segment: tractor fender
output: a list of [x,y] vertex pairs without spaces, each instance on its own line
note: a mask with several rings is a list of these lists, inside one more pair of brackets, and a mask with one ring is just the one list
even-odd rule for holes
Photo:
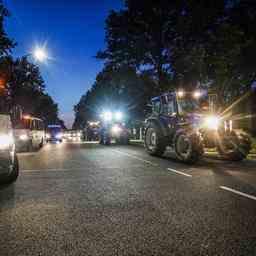
[[157,118],[155,118],[151,117],[153,118],[148,118],[146,121],[146,130],[147,128],[148,127],[150,123],[154,123],[161,131],[164,137],[168,136],[169,134],[170,136],[170,132],[167,124],[166,124]]

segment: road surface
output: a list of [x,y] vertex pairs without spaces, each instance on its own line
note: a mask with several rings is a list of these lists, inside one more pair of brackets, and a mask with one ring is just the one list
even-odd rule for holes
[[169,152],[162,158],[155,158],[147,155],[141,146],[103,146],[91,143],[63,143],[61,144],[48,144],[37,152],[19,154],[21,173],[17,182],[13,185],[0,188],[0,256],[33,255],[93,255],[131,255],[181,255],[228,255],[256,255],[256,162],[248,160],[242,163],[226,162],[216,158],[205,158],[194,166],[185,165],[174,160]]

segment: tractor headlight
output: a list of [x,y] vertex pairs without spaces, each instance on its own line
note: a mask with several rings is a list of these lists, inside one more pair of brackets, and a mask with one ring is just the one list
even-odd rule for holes
[[204,126],[209,129],[216,130],[219,128],[220,122],[220,118],[216,116],[209,116],[205,118],[204,122]]
[[14,142],[13,137],[11,134],[7,135],[8,134],[4,134],[0,135],[0,149],[3,149],[1,150],[9,148]]
[[24,141],[28,140],[28,135],[26,134],[21,134],[19,137],[20,140]]
[[119,111],[115,113],[115,118],[117,121],[121,121],[123,118],[123,113]]
[[102,116],[104,120],[104,121],[109,122],[112,120],[112,113],[109,111],[107,111],[103,113]]
[[114,126],[113,126],[111,130],[113,134],[117,134],[121,132],[122,130],[122,128],[117,125],[116,125]]

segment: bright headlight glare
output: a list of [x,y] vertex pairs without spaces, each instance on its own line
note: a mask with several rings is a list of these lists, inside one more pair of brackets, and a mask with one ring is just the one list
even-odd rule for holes
[[201,97],[202,95],[203,94],[199,91],[195,91],[193,95],[195,99],[196,98],[197,99]]
[[114,133],[115,134],[121,132],[122,129],[118,126],[116,125],[114,126],[113,126],[111,130],[113,134]]
[[23,134],[19,136],[19,139],[24,141],[27,140],[28,140],[28,135],[27,134]]
[[218,129],[220,122],[220,118],[216,116],[209,116],[205,118],[204,124],[206,128],[216,130]]
[[4,149],[9,147],[14,142],[13,139],[12,135],[7,135],[7,134],[5,135],[0,135],[0,149]]
[[56,136],[56,138],[60,139],[61,137],[62,139],[63,134],[62,133],[58,133]]
[[119,121],[123,119],[123,113],[119,111],[115,113],[115,119]]
[[104,115],[102,115],[104,120],[107,121],[111,121],[112,119],[112,113],[109,111],[107,111],[102,114]]
[[46,135],[47,140],[48,138],[49,140],[51,136],[48,132]]
[[180,98],[184,97],[185,93],[183,90],[179,90],[177,93],[178,97]]

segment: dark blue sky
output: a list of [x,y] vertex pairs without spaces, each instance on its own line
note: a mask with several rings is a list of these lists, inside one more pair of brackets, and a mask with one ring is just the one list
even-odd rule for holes
[[11,17],[6,21],[8,35],[16,40],[18,44],[14,51],[14,56],[21,56],[31,52],[36,45],[45,45],[52,59],[45,64],[40,64],[43,77],[45,79],[47,91],[59,105],[61,117],[65,120],[68,125],[72,124],[73,118],[73,107],[79,100],[82,94],[86,92],[94,82],[96,75],[102,67],[102,63],[94,58],[98,50],[104,48],[104,35],[105,19],[108,13],[112,9],[121,9],[123,0],[22,0],[4,0],[5,4],[11,13]]

